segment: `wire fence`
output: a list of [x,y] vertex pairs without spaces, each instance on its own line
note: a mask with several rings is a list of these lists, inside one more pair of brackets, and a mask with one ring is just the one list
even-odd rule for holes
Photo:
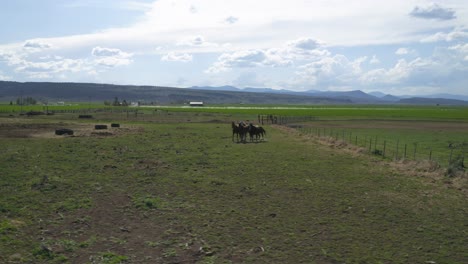
[[435,162],[444,167],[448,167],[452,162],[456,160],[462,164],[468,151],[468,141],[455,142],[451,142],[447,144],[435,144],[430,141],[412,141],[395,135],[391,137],[363,133],[362,130],[358,132],[356,130],[327,127],[312,127],[308,121],[318,121],[320,118],[313,116],[281,116],[269,115],[263,116],[259,115],[259,119],[267,123],[283,125],[296,129],[302,132],[321,139],[331,139],[358,147],[370,154],[380,156],[385,159],[402,160],[413,160],[418,161],[427,160]]
[[330,139],[359,147],[370,154],[380,156],[385,159],[402,160],[417,160],[415,161],[427,160],[436,162],[440,165],[446,167],[455,160],[461,160],[462,164],[468,151],[468,142],[455,142],[451,143],[446,146],[435,145],[430,142],[409,142],[397,137],[392,138],[353,132],[345,129],[310,127],[299,125],[289,124],[288,126],[320,139]]

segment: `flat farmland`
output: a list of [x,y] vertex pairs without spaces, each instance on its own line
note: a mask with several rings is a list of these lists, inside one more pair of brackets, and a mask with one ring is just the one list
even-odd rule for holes
[[372,150],[386,151],[387,156],[396,159],[431,160],[437,162],[443,166],[448,166],[450,160],[458,156],[465,157],[468,152],[468,123],[446,120],[448,121],[436,120],[432,121],[422,120],[345,120],[339,121],[327,120],[301,123],[302,131],[305,133],[321,137],[330,137],[344,141],[351,144]]
[[[0,262],[7,263],[341,263],[466,263],[468,259],[466,251],[468,214],[466,189],[457,185],[461,178],[413,176],[395,169],[381,158],[329,147],[309,138],[306,134],[282,126],[266,124],[267,136],[265,141],[241,144],[232,141],[230,122],[220,121],[234,116],[228,113],[211,115],[196,122],[157,122],[157,114],[153,120],[128,119],[120,114],[106,116],[102,119],[80,120],[74,115],[1,118],[0,135],[0,189]],[[99,131],[94,129],[94,124],[107,124],[118,121],[122,127]],[[64,127],[74,129],[75,136],[56,136],[53,129]],[[194,114],[188,114],[185,119],[193,119]]]

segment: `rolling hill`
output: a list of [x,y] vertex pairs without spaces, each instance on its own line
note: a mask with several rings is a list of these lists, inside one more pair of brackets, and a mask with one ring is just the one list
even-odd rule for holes
[[121,85],[90,83],[68,83],[46,82],[24,82],[0,81],[0,101],[6,102],[13,101],[21,97],[31,97],[43,102],[63,101],[86,102],[113,101],[116,97],[121,100],[160,104],[184,104],[191,101],[201,101],[207,104],[332,104],[399,104],[440,105],[468,105],[468,101],[446,98],[402,98],[390,95],[376,94],[377,96],[357,90],[340,92],[330,91],[318,91],[312,90],[301,92],[285,90],[276,90],[269,88],[246,88],[242,89],[231,86],[211,87],[200,87],[180,88],[156,86]]

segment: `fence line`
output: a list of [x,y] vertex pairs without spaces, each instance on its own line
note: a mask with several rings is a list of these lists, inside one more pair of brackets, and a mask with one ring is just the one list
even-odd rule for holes
[[436,148],[431,144],[423,142],[406,142],[397,137],[395,138],[381,137],[373,135],[369,135],[361,134],[343,129],[323,128],[316,127],[312,128],[295,124],[286,126],[297,129],[303,133],[308,134],[321,139],[331,139],[340,142],[344,142],[361,148],[369,154],[380,156],[384,159],[403,160],[427,160],[436,162],[440,165],[446,167],[453,161],[457,159],[461,159],[462,165],[468,149],[468,142],[452,143],[445,147],[440,147]]

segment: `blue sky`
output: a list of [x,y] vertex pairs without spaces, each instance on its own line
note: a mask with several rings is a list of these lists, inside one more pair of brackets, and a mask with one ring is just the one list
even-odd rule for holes
[[0,80],[21,81],[90,82],[181,87],[233,85],[239,87],[265,87],[300,91],[309,90],[324,90],[343,91],[360,89],[366,92],[378,91],[398,95],[420,95],[442,93],[468,95],[468,2],[464,0],[427,1],[423,0],[388,1],[372,0],[355,1],[335,0],[290,0],[286,1],[270,0],[247,1],[185,0],[17,0],[0,2]]

